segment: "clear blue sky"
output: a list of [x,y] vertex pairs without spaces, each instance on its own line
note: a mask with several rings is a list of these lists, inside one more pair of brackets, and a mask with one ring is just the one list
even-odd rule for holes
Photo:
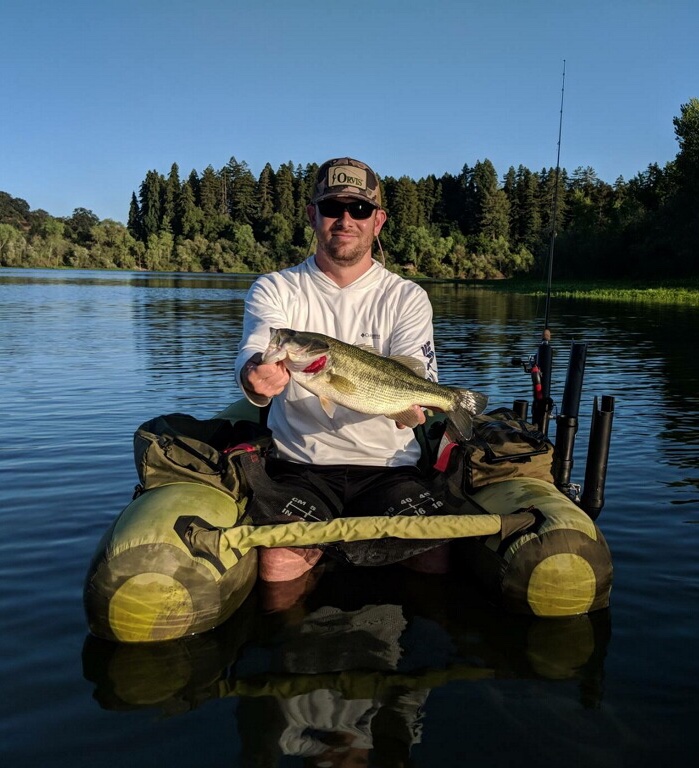
[[603,181],[632,177],[652,163],[665,164],[678,153],[672,120],[690,98],[699,96],[699,2],[691,0],[351,0],[0,0],[0,189],[56,216],[69,216],[76,207],[90,208],[99,217],[126,221],[130,199],[150,168],[166,174],[175,161],[183,177],[210,164],[218,170],[233,156],[247,162],[256,177],[266,162],[304,164],[346,154],[365,160],[382,175],[421,177],[428,174],[458,173],[464,165],[490,158],[501,178],[510,166],[555,167],[563,60],[566,66],[561,167],[592,166]]

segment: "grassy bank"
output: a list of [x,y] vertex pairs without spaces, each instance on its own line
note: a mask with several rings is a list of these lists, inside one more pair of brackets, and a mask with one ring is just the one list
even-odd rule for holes
[[[614,301],[641,302],[690,305],[699,306],[699,279],[685,279],[641,282],[632,280],[624,281],[554,281],[551,290],[552,297],[557,297]],[[517,278],[506,280],[484,281],[478,284],[490,290],[543,296],[547,293],[545,281]]]

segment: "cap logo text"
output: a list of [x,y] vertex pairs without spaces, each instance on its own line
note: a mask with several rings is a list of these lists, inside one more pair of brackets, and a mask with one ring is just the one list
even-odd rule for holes
[[328,186],[352,186],[361,189],[367,189],[367,184],[366,173],[364,170],[349,166],[338,166],[333,168],[329,169],[328,176]]

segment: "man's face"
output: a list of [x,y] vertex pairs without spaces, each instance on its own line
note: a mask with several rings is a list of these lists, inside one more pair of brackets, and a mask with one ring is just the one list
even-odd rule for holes
[[[320,211],[326,207],[321,205],[309,205],[307,209],[310,221],[316,233],[319,250],[336,264],[352,266],[371,254],[372,243],[374,238],[380,231],[386,219],[385,211],[375,208],[367,219],[353,218],[346,209],[324,214]],[[359,201],[352,198],[343,196],[328,199],[350,205]]]

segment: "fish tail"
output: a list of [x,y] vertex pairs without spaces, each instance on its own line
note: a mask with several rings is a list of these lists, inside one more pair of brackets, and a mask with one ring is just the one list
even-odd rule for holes
[[488,402],[488,396],[482,393],[466,389],[459,389],[459,407],[465,409],[472,415],[478,415],[484,411]]
[[477,415],[483,412],[488,402],[488,397],[482,393],[460,388],[457,407],[448,414],[448,418],[464,440],[469,440],[473,432],[473,416]]

